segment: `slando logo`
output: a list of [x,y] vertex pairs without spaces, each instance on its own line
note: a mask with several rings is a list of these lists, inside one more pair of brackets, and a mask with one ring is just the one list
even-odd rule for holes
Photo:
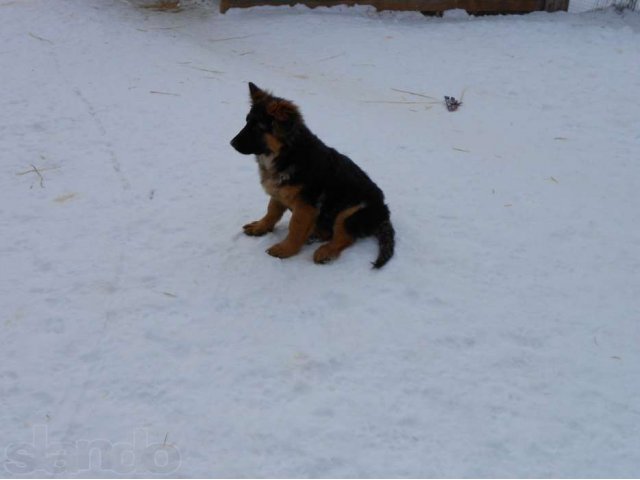
[[44,472],[49,474],[93,472],[112,472],[118,474],[149,473],[159,475],[167,475],[177,471],[181,463],[180,451],[173,445],[165,443],[149,443],[148,431],[140,429],[134,431],[132,443],[122,442],[116,443],[103,439],[83,439],[67,442],[49,442],[47,425],[35,425],[33,429],[33,441],[29,443],[15,443],[7,446],[4,467],[9,474],[20,475],[31,474],[35,472]]

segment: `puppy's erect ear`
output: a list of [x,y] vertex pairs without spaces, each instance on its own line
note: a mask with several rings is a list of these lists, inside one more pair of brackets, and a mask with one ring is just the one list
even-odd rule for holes
[[258,101],[266,97],[267,93],[262,90],[253,83],[249,81],[249,88],[251,99],[254,102]]
[[297,108],[294,104],[289,101],[285,100],[277,100],[275,101],[271,101],[267,106],[267,113],[275,118],[278,122],[285,122],[293,120],[300,115]]

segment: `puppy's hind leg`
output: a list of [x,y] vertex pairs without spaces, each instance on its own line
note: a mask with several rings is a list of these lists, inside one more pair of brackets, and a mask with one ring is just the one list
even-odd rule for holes
[[329,242],[324,244],[317,249],[314,254],[314,262],[318,264],[323,264],[339,257],[342,251],[354,243],[355,239],[345,228],[345,220],[365,206],[362,204],[347,208],[338,214],[334,223],[333,232],[333,236]]

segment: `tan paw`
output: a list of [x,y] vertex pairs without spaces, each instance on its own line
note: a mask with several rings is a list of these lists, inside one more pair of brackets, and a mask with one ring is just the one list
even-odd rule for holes
[[339,252],[337,252],[331,248],[329,244],[324,244],[317,249],[314,254],[313,258],[315,263],[320,264],[324,264],[329,262],[333,260],[339,256]]
[[264,225],[261,221],[255,221],[250,223],[243,226],[244,234],[251,236],[261,236],[273,230]]
[[283,242],[276,244],[266,250],[266,253],[274,257],[281,258],[287,258],[296,254],[298,250]]

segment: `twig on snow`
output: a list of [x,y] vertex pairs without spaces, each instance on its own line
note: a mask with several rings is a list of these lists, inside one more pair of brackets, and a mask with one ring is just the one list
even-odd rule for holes
[[223,74],[226,72],[221,71],[208,69],[204,68],[187,65],[184,65],[185,68],[202,71],[210,73],[219,74]]
[[435,103],[441,103],[439,102],[435,102],[413,101],[387,101],[367,100],[363,100],[360,102],[364,103],[379,104],[394,104],[417,105],[427,105]]
[[318,62],[322,62],[337,58],[338,58],[345,55],[345,52],[343,52],[332,56],[326,57],[318,60]]
[[243,39],[249,38],[254,36],[257,34],[252,34],[250,35],[240,36],[232,37],[228,37],[216,39],[210,39],[209,42],[219,42],[232,40]]
[[404,90],[393,88],[390,89],[397,92],[398,92],[416,96],[424,98],[427,98],[435,100],[437,99],[434,97],[418,93]]
[[41,171],[50,170],[57,168],[58,167],[54,167],[46,169],[39,169],[35,166],[32,164],[29,165],[33,168],[29,170],[15,174],[21,176],[30,173],[35,173],[38,175],[41,188],[44,188],[44,177],[42,176]]
[[55,44],[51,40],[44,38],[34,34],[32,32],[28,32],[29,36],[40,41],[46,42],[50,44]]
[[151,94],[170,95],[168,96],[180,96],[179,94],[167,92],[157,91],[150,91]]

